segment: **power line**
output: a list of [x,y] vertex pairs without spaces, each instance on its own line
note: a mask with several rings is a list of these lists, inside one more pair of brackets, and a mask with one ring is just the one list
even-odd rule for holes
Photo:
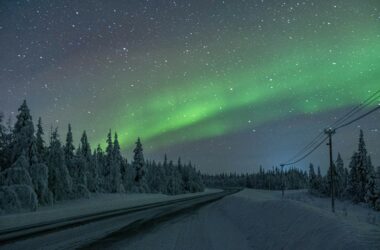
[[374,108],[362,115],[346,123],[339,126],[340,127],[335,128],[335,130],[337,130],[341,128],[345,127],[352,124],[353,123],[360,120],[365,117],[374,112],[378,110],[380,110],[380,103],[378,106]]
[[[376,101],[380,96],[380,89],[373,94],[365,100],[356,106],[343,116],[333,123],[333,125],[329,127],[331,128],[335,126],[339,126],[333,129],[337,130],[351,124],[380,109],[380,106],[379,106],[360,116],[346,123],[345,122],[353,116]],[[286,166],[296,164],[304,159],[312,153],[327,140],[328,137],[323,138],[325,132],[323,131],[316,136],[312,141],[305,146],[294,156],[285,163],[280,165]],[[304,153],[306,153],[305,155],[297,160],[296,159]],[[313,149],[307,153],[306,152],[311,148]],[[322,141],[319,141],[322,137]]]
[[327,135],[323,140],[316,145],[312,150],[302,157],[295,161],[290,163],[283,164],[281,164],[285,166],[292,165],[293,165],[303,160],[311,154],[321,146],[328,138]]
[[288,162],[290,162],[294,160],[306,152],[311,148],[317,143],[318,143],[319,139],[323,138],[324,132],[322,132],[318,134],[310,143],[303,147],[300,151],[287,161]]
[[[370,105],[380,97],[380,90],[378,90],[365,100],[353,108],[347,113],[334,122],[330,127],[334,127],[339,126],[337,129],[348,125],[358,120],[359,120],[368,114],[363,115],[363,117],[356,118],[356,119],[347,123],[343,123],[359,112]],[[284,164],[286,164],[296,159],[303,154],[308,150],[318,143],[319,139],[321,139],[325,133],[321,132],[309,143],[305,146],[299,151],[291,158]],[[369,114],[373,112],[377,110],[373,110],[373,111],[368,112]]]
[[364,101],[352,109],[347,113],[332,124],[330,127],[334,127],[338,126],[346,121],[354,115],[370,105],[380,97],[380,90],[378,90]]

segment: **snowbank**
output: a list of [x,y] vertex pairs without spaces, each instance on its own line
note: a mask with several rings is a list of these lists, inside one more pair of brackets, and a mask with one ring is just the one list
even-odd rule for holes
[[[354,204],[349,200],[342,200],[335,199],[335,215],[347,223],[354,225],[369,224],[376,225],[380,227],[380,212],[373,210],[368,204],[362,203],[358,204]],[[295,190],[286,192],[286,199],[290,199],[296,201],[330,212],[331,210],[331,199],[328,197],[318,197],[310,194],[305,190]]]
[[[327,199],[322,199],[314,204],[305,202],[301,202],[289,199],[295,195],[305,196],[308,194],[304,191],[288,192],[284,200],[281,199],[281,193],[277,192],[253,190],[245,190],[229,198],[231,202],[226,203],[223,208],[226,214],[231,214],[235,211],[239,211],[233,218],[243,230],[247,232],[251,246],[263,249],[359,249],[364,247],[364,249],[375,249],[380,246],[380,227],[369,223],[365,223],[353,220],[349,217],[342,217],[338,214],[334,214],[330,211],[330,207],[325,205],[330,201]],[[362,213],[367,213],[370,209],[358,210]]]
[[91,194],[91,199],[84,199],[64,201],[59,202],[51,206],[47,206],[39,207],[36,212],[20,213],[0,216],[0,230],[29,225],[61,219],[73,217],[106,211],[130,207],[152,203],[163,201],[167,201],[187,197],[207,194],[215,192],[219,192],[222,190],[216,189],[206,189],[205,192],[199,193],[186,194],[171,196],[160,194],[127,194],[123,193],[105,194]]

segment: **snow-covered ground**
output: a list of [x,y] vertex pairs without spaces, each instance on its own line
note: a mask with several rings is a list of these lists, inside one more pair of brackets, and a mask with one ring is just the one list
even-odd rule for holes
[[52,206],[39,207],[37,211],[33,212],[21,213],[5,215],[0,215],[0,231],[2,230],[45,222],[73,217],[112,210],[131,207],[164,201],[167,201],[181,198],[207,194],[222,191],[218,189],[207,189],[201,193],[195,193],[170,196],[161,194],[92,194],[91,199],[82,199],[58,202]]
[[[126,239],[113,245],[112,249],[235,249],[380,249],[380,227],[378,223],[367,219],[369,212],[377,218],[380,214],[363,207],[337,202],[337,214],[330,213],[329,198],[312,198],[304,191],[286,191],[286,198],[282,201],[280,192],[253,190],[247,189],[206,206],[192,213],[181,216],[139,234],[131,238]],[[342,211],[345,206],[348,213]]]
[[[335,215],[345,222],[362,227],[362,224],[368,224],[375,225],[380,227],[380,212],[374,210],[364,203],[358,204],[354,204],[348,200],[342,200],[335,199]],[[308,193],[307,190],[299,190],[297,191],[290,191],[286,192],[286,199],[290,199],[313,206],[326,211],[331,211],[331,198],[323,197],[317,197]]]

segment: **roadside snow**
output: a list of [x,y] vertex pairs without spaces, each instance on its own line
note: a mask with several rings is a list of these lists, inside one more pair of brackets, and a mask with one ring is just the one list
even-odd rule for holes
[[[355,221],[331,213],[328,206],[318,206],[330,200],[322,198],[321,202],[311,203],[302,201],[303,197],[307,197],[307,193],[300,191],[294,191],[286,192],[287,196],[283,201],[280,192],[244,189],[243,191],[206,206],[190,214],[186,214],[181,217],[171,220],[152,229],[141,233],[134,237],[126,239],[113,245],[111,249],[195,249],[199,250],[226,249],[339,249],[380,249],[380,227],[377,225]],[[299,196],[301,201],[292,200]],[[369,211],[367,208],[362,211]]]
[[[354,204],[348,200],[342,200],[335,199],[335,215],[342,219],[344,221],[350,223],[354,225],[369,224],[375,225],[380,227],[380,212],[374,210],[368,206],[368,204],[360,203],[362,204]],[[328,211],[331,211],[331,199],[328,197],[318,197],[310,194],[305,190],[295,190],[286,192],[285,198],[293,200],[304,203],[317,208]]]
[[90,199],[83,199],[64,201],[59,202],[51,206],[45,206],[38,208],[36,212],[31,212],[3,215],[0,216],[0,230],[4,230],[18,227],[57,220],[61,219],[74,217],[112,210],[131,207],[153,203],[164,201],[168,201],[181,198],[202,195],[222,191],[218,189],[207,189],[201,193],[193,193],[170,196],[161,194],[128,194],[122,193],[110,194],[92,194]]

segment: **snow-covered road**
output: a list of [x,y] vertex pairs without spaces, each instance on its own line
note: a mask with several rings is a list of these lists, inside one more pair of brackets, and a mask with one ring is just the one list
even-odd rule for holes
[[279,192],[274,192],[251,190],[245,190],[237,194],[230,196],[201,208],[191,213],[185,214],[140,233],[112,245],[112,249],[192,249],[196,250],[229,249],[233,250],[242,249],[380,249],[380,229],[378,225],[364,224],[352,224],[343,218],[329,212],[329,208],[324,209],[310,204],[289,199],[281,200]]
[[[212,202],[236,191],[227,191],[223,192],[214,192],[192,196],[135,207],[118,210],[113,210],[108,212],[86,216],[84,218],[65,220],[47,225],[47,230],[45,225],[29,228],[28,229],[9,233],[0,234],[0,249],[76,249],[80,247],[86,246],[91,249],[95,248],[90,244],[97,241],[96,248],[111,248],[111,244],[105,243],[110,238],[114,239],[114,234],[131,227],[133,231],[135,225],[145,221],[156,221],[158,218],[170,216],[174,213],[178,213],[184,210],[191,209],[206,203]],[[130,229],[127,235],[131,234]],[[83,220],[78,222],[77,220]]]
[[156,250],[165,249],[191,249],[198,250],[229,249],[234,250],[259,249],[380,249],[380,225],[372,220],[368,221],[364,220],[365,214],[374,213],[375,218],[380,214],[364,207],[347,205],[337,201],[337,214],[331,214],[328,199],[311,197],[304,191],[288,191],[283,201],[280,192],[273,191],[251,190],[246,189],[240,192],[202,206],[185,204],[179,204],[169,207],[163,207],[147,211],[142,211],[97,222],[54,233],[47,235],[18,242],[5,246],[5,249],[134,249],[152,249]]

